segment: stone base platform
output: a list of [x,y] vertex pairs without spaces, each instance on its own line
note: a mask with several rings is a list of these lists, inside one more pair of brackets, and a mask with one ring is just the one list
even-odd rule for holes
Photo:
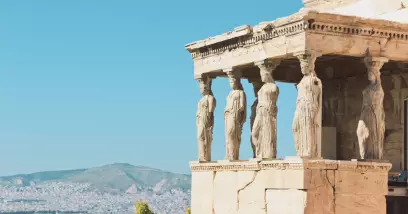
[[368,161],[359,161],[315,160],[296,158],[287,158],[280,160],[254,160],[246,161],[190,162],[192,173],[192,214],[358,214],[386,214],[386,196],[388,192],[388,171],[392,168],[390,163]]

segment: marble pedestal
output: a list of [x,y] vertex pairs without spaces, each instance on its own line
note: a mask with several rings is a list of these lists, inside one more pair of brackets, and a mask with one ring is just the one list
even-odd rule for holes
[[385,196],[388,191],[388,173],[392,164],[386,163],[355,161],[311,160],[296,158],[286,158],[282,160],[274,160],[228,161],[206,162],[190,162],[192,173],[192,214],[358,214],[386,214],[386,203]]

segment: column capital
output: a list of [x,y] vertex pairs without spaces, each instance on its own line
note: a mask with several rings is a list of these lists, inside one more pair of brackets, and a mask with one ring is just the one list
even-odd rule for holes
[[368,56],[364,58],[364,63],[367,68],[369,71],[374,72],[374,71],[379,72],[383,65],[389,61],[389,59],[385,57],[376,57]]
[[231,73],[235,70],[232,68],[226,68],[222,69],[223,72],[229,74],[227,73]]
[[227,68],[223,69],[223,72],[227,74],[229,78],[240,78],[242,77],[242,73],[240,69],[234,68]]
[[272,73],[273,69],[274,70],[280,65],[281,61],[280,59],[274,59],[270,60],[263,60],[255,62],[254,61],[254,65],[260,68],[261,72],[265,72]]
[[305,51],[300,51],[293,53],[293,57],[294,56],[299,58],[300,57],[308,57],[317,58],[323,55],[322,54],[322,53],[318,51],[312,50],[303,50]]
[[209,77],[211,76],[204,74],[202,74],[200,75],[195,78],[197,81],[201,81],[206,80],[207,81],[208,80],[212,80],[216,78],[214,77]]
[[385,63],[389,62],[389,59],[385,57],[378,57],[370,56],[366,56],[365,58],[364,56],[364,61],[367,62],[381,62]]
[[303,51],[295,53],[294,56],[296,56],[300,62],[301,70],[302,74],[306,75],[309,74],[315,74],[315,62],[318,57],[322,56],[323,55],[319,52],[311,50],[305,50],[307,51]]

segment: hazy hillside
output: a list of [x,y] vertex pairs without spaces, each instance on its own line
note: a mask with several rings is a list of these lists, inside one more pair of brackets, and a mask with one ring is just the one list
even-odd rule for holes
[[86,169],[40,172],[31,174],[0,177],[0,212],[43,210],[55,209],[60,211],[87,212],[104,212],[108,210],[112,213],[132,213],[133,205],[135,201],[142,200],[147,201],[157,213],[183,213],[186,207],[188,207],[190,202],[190,191],[191,175],[178,174],[141,166],[134,166],[129,164],[119,163],[98,167]]
[[160,186],[165,189],[170,189],[179,188],[184,190],[188,190],[191,184],[190,175],[177,174],[151,168],[140,166],[135,166],[124,163],[118,163],[87,169],[68,170],[58,171],[53,171],[41,172],[23,175],[19,175],[0,177],[0,184],[7,185],[18,185],[27,186],[47,181],[75,182],[80,183],[88,183],[100,188],[109,188],[122,190],[126,190],[133,185],[140,187],[150,187],[152,188]]

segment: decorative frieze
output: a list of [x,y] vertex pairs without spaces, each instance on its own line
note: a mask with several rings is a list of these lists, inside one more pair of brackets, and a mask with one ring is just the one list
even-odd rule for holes
[[345,35],[371,36],[395,39],[404,41],[408,41],[408,33],[399,31],[393,31],[371,27],[371,26],[364,27],[360,27],[352,26],[348,25],[334,24],[319,22],[315,22],[310,25],[309,31],[313,32],[328,33],[333,33]]
[[255,161],[251,161],[227,162],[223,161],[215,162],[190,162],[190,167],[193,172],[197,172],[202,171],[202,172],[215,171],[248,171],[271,170],[331,170],[350,171],[362,173],[373,172],[379,172],[388,173],[392,166],[389,162],[376,162],[354,161],[322,160],[316,160],[298,159],[292,160],[286,159],[284,160],[265,160],[257,162]]
[[[206,57],[222,53],[226,51],[231,51],[238,48],[251,46],[260,43],[280,37],[287,36],[304,32],[344,36],[360,36],[382,38],[408,42],[408,35],[407,31],[395,26],[395,30],[388,30],[391,28],[387,26],[377,25],[374,26],[369,23],[357,26],[353,24],[339,24],[330,22],[318,21],[314,21],[314,16],[319,16],[315,14],[311,14],[309,19],[307,15],[297,17],[297,20],[285,23],[280,26],[274,26],[270,24],[271,27],[267,28],[261,33],[255,33],[230,40],[224,41],[217,43],[216,48],[213,48],[214,44],[209,45],[195,50],[191,50],[193,59],[201,57],[205,58]],[[243,54],[241,50],[234,54]],[[327,16],[328,14],[323,14]]]
[[223,45],[218,48],[211,48],[209,47],[205,50],[198,50],[192,53],[192,58],[205,57],[215,54],[218,54],[227,51],[231,51],[231,50],[252,45],[279,37],[304,32],[308,25],[308,23],[302,20],[292,23],[288,24],[278,27],[269,30],[264,33],[253,35],[249,37],[246,36],[241,38],[236,42],[232,44],[231,43]]

